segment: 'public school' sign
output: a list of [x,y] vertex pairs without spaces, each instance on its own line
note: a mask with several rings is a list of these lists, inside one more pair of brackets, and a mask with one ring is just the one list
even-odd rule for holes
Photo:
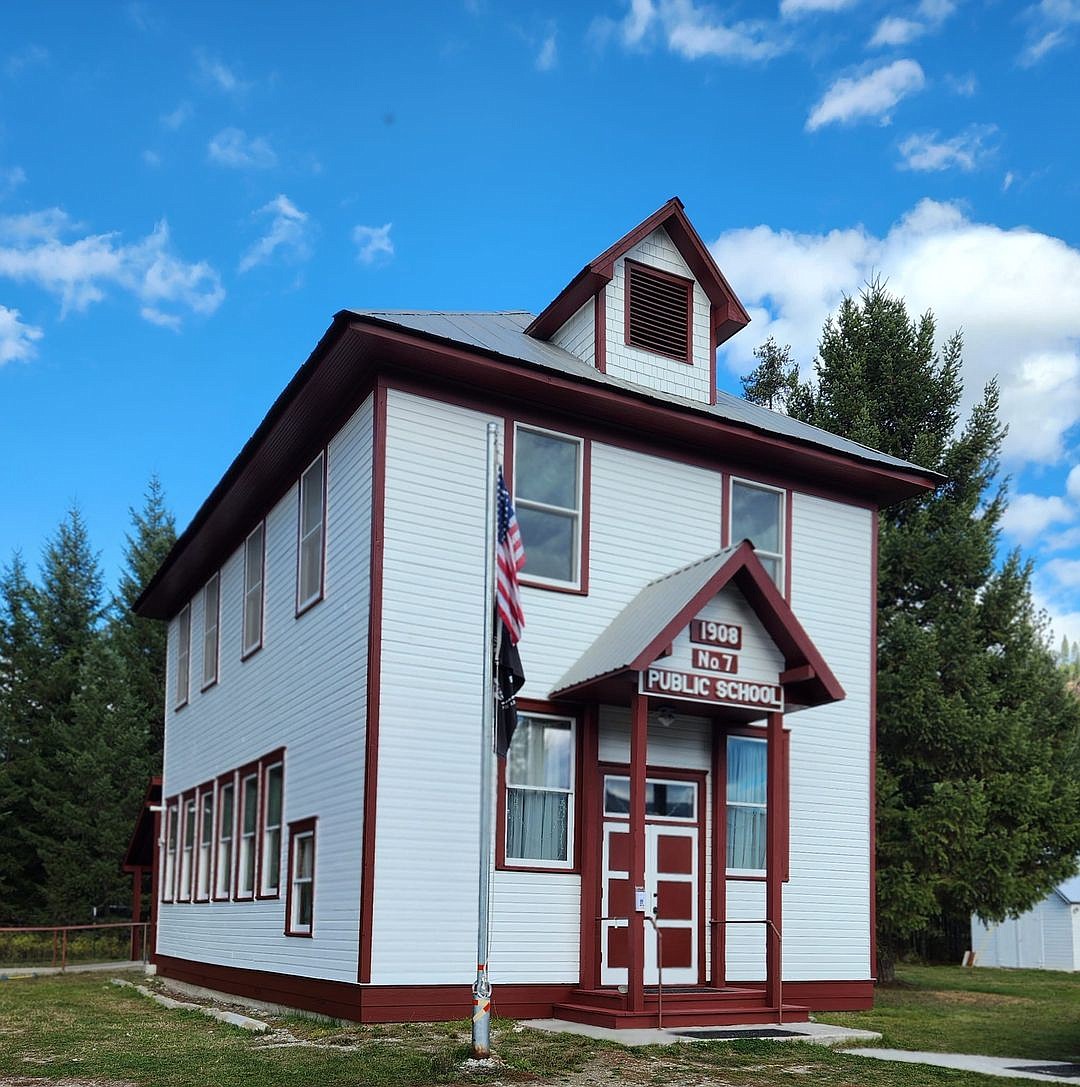
[[654,664],[639,673],[639,689],[641,693],[668,698],[772,711],[783,711],[783,689],[775,682],[749,677],[732,678],[739,674],[739,651],[743,646],[743,630],[739,624],[695,619],[691,622],[689,634],[690,654],[689,669]]

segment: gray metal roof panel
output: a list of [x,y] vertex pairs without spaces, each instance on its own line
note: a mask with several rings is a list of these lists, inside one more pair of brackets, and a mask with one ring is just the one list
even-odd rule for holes
[[1063,882],[1056,887],[1057,892],[1067,903],[1074,904],[1080,904],[1080,874]]
[[533,315],[525,311],[489,312],[470,312],[403,310],[386,311],[350,310],[355,316],[393,325],[439,339],[472,347],[588,381],[722,419],[757,430],[786,437],[885,467],[934,475],[926,469],[719,390],[716,405],[709,405],[674,395],[661,393],[602,372],[571,353],[551,343],[526,335],[523,330],[533,321]]
[[647,584],[612,621],[554,687],[553,694],[626,669],[682,608],[686,606],[738,548],[730,546]]

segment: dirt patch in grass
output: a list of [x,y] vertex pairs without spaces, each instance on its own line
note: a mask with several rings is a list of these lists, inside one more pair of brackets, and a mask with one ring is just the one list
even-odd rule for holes
[[997,1006],[1008,1005],[1031,1005],[1037,1003],[1033,998],[996,993],[958,990],[943,990],[932,994],[936,999],[945,1003],[965,1005]]

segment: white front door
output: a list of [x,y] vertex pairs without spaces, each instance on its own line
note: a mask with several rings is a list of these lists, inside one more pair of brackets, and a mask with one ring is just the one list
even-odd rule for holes
[[[660,979],[658,946],[662,947],[663,984],[696,984],[700,981],[699,837],[694,796],[695,822],[651,822],[646,824],[645,915],[656,920],[656,930],[646,918],[644,930],[644,984],[655,985]],[[634,887],[630,879],[630,834],[626,819],[605,821],[603,829],[601,906],[603,919],[600,925],[602,986],[627,984],[629,918],[634,908]]]

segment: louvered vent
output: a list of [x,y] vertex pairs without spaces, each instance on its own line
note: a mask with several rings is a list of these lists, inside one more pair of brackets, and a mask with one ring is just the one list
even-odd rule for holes
[[626,341],[630,345],[676,358],[687,362],[691,362],[690,329],[690,314],[692,283],[688,280],[666,275],[648,267],[627,261]]

